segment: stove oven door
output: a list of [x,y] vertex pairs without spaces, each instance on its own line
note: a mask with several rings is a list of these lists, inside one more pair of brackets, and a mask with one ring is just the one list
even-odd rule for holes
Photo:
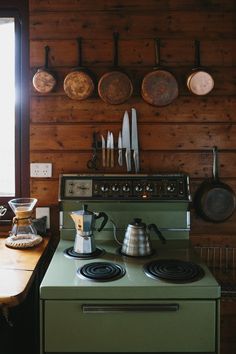
[[145,352],[168,353],[216,353],[217,302],[213,300],[148,301],[108,301],[48,300],[42,306],[43,310],[42,343],[43,353],[67,353],[102,352]]

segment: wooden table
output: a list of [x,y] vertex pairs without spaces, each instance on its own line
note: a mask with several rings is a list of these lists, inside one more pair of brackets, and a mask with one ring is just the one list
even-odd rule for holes
[[42,242],[38,245],[32,248],[24,249],[13,249],[5,246],[5,238],[0,238],[0,307],[10,307],[18,305],[25,299],[28,290],[33,280],[35,273],[36,275],[37,266],[48,245],[49,239],[48,237],[44,237]]

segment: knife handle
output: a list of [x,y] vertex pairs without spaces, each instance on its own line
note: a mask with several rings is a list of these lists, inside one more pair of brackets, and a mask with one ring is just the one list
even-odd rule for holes
[[111,161],[110,159],[111,164],[110,164],[113,169],[114,165],[114,149],[111,149]]
[[126,150],[125,154],[126,158],[127,172],[130,172],[131,170],[131,153],[130,149],[126,149]]
[[119,149],[118,152],[118,162],[119,166],[122,166],[123,164],[122,149]]
[[138,173],[140,168],[139,165],[139,155],[137,151],[135,149],[133,152],[133,157],[135,168],[135,172]]
[[103,148],[102,151],[102,164],[104,168],[106,166],[105,155],[105,148]]
[[107,152],[107,162],[106,166],[109,167],[110,167],[110,150],[108,147]]

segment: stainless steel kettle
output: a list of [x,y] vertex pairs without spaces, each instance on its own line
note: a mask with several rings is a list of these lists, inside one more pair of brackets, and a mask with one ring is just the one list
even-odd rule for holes
[[150,232],[152,229],[163,243],[167,242],[164,237],[158,228],[155,224],[146,225],[140,218],[135,218],[132,223],[129,224],[126,230],[123,242],[124,243],[120,243],[115,236],[117,242],[122,245],[121,249],[121,253],[128,256],[147,256],[152,255],[153,251],[150,238]]

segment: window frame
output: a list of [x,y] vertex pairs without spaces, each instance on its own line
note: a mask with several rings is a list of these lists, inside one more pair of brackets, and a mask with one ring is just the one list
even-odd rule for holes
[[[28,29],[29,19],[28,0],[7,0],[5,4],[1,2],[0,13],[0,17],[11,17],[15,19],[15,37],[16,41],[15,46],[15,51],[16,59],[15,72],[17,95],[18,98],[15,107],[15,188],[15,197],[30,197],[29,157],[29,129],[30,125],[29,118],[29,42],[29,31]],[[7,213],[0,218],[0,225],[8,224],[12,221],[13,214],[7,202],[14,197],[0,197],[0,205],[4,205],[7,209]]]

